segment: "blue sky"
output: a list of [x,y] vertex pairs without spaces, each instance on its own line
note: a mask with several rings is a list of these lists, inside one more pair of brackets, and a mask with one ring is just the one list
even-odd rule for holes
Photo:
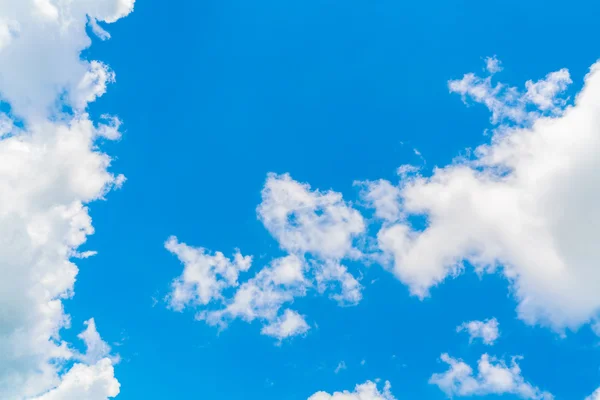
[[[491,142],[491,135],[505,128],[525,135],[537,119],[566,120],[564,112],[584,85],[584,77],[600,55],[593,44],[600,6],[590,1],[486,1],[430,2],[309,0],[298,2],[230,0],[174,3],[138,0],[132,13],[112,25],[100,23],[112,37],[102,41],[87,28],[93,44],[81,53],[82,60],[101,60],[117,74],[104,95],[86,105],[92,122],[108,112],[122,120],[120,140],[99,139],[95,145],[113,159],[109,170],[128,177],[123,186],[88,204],[95,232],[78,250],[97,250],[96,256],[74,261],[79,268],[72,298],[62,300],[72,329],[61,329],[60,337],[76,349],[82,324],[93,317],[103,339],[121,359],[113,366],[121,388],[117,399],[306,399],[317,392],[351,391],[365,381],[389,381],[396,399],[445,399],[451,395],[430,378],[449,369],[439,358],[445,353],[470,365],[477,375],[477,361],[485,352],[510,366],[514,355],[525,383],[565,400],[586,398],[600,386],[600,350],[592,326],[599,310],[561,286],[551,281],[553,272],[529,269],[527,249],[534,252],[537,241],[508,246],[465,216],[465,232],[453,225],[441,242],[454,243],[450,238],[467,236],[470,251],[494,252],[497,244],[504,249],[492,258],[514,263],[519,278],[507,278],[509,266],[477,275],[471,255],[457,250],[456,257],[467,260],[463,273],[432,280],[404,267],[398,257],[386,264],[374,255],[386,252],[375,244],[378,232],[402,221],[378,220],[356,181],[387,180],[402,187],[396,168],[407,163],[420,167],[420,175],[429,177],[469,149]],[[264,322],[230,318],[223,329],[193,318],[198,311],[219,308],[218,301],[205,307],[188,303],[181,312],[173,311],[171,282],[183,272],[183,264],[163,246],[171,234],[183,243],[232,256],[236,249],[254,258],[249,271],[240,273],[239,282],[246,282],[273,259],[295,252],[257,216],[262,190],[270,173],[284,174],[323,193],[332,189],[363,216],[366,229],[350,241],[364,256],[341,258],[363,287],[361,301],[343,305],[313,289],[291,303],[311,329],[280,341],[261,332]],[[496,56],[503,68],[491,78],[525,90],[525,81],[544,79],[549,72],[567,68],[572,82],[551,107],[524,94],[523,101],[541,112],[520,120],[491,121],[490,111],[469,92],[450,93],[448,82],[471,72],[486,78],[486,57]],[[413,194],[402,195],[405,202],[423,200],[424,213],[405,211],[416,233],[455,214],[419,193],[433,186],[421,182]],[[464,322],[497,319],[500,335],[491,346],[456,329]],[[548,187],[550,200],[562,192],[567,199],[548,210],[587,208],[577,201],[580,187]],[[530,398],[515,390],[455,390],[454,397]],[[13,109],[10,118],[35,119],[18,108],[17,94],[1,79],[0,92]],[[439,254],[435,242],[424,242],[424,253],[413,253],[417,270],[429,254]],[[468,184],[448,177],[433,198]],[[590,269],[582,287],[574,292],[592,290],[600,275]],[[582,265],[597,267],[585,248],[578,248]],[[521,312],[521,296],[530,296],[540,303]],[[577,245],[557,234],[553,240],[557,249]],[[587,131],[587,119],[560,129]],[[549,182],[560,181],[566,169],[546,174]],[[460,206],[460,211],[486,204],[475,199]],[[585,219],[574,219],[565,211],[569,224],[590,225]],[[235,285],[223,291],[226,300],[235,294]],[[428,296],[415,295],[423,281]],[[534,170],[519,166],[521,177]],[[483,184],[464,191],[483,191]],[[497,209],[504,207],[500,191]],[[598,134],[600,124],[588,129]]]

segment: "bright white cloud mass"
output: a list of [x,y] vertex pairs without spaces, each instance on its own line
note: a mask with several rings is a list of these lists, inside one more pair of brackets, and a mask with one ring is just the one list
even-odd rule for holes
[[472,321],[466,322],[457,327],[458,332],[466,331],[470,337],[470,341],[473,341],[475,339],[481,339],[484,344],[489,345],[493,345],[499,336],[499,325],[498,321],[494,318],[483,321]]
[[[595,228],[600,222],[600,208],[596,200],[599,194],[600,146],[600,65],[594,63],[585,79],[585,85],[571,106],[559,97],[570,81],[569,73],[565,69],[550,74],[538,82],[527,82],[525,92],[502,84],[492,84],[492,76],[481,78],[469,73],[463,79],[449,82],[450,90],[490,108],[494,122],[503,122],[495,131],[491,143],[476,148],[471,159],[460,159],[449,165],[435,169],[430,177],[413,174],[400,181],[398,206],[403,219],[396,221],[390,189],[382,190],[388,183],[378,182],[366,197],[385,221],[377,236],[379,248],[387,258],[391,270],[416,296],[427,297],[430,288],[471,265],[481,274],[500,271],[510,283],[518,302],[518,316],[529,323],[541,323],[557,330],[574,329],[597,318],[600,307],[600,271],[597,267],[600,250],[595,244]],[[426,216],[427,226],[421,230],[410,225],[410,216]]]
[[554,398],[550,393],[542,391],[528,382],[522,377],[521,371],[514,357],[511,361],[510,366],[485,354],[482,355],[478,362],[476,375],[470,366],[461,360],[454,359],[447,354],[442,354],[441,360],[450,366],[445,373],[436,373],[430,379],[430,383],[436,385],[450,397],[459,396],[480,396],[492,394],[498,395],[511,394],[523,399],[540,400],[550,400]]
[[[295,298],[305,296],[309,289],[314,289],[319,293],[329,293],[330,297],[342,305],[357,304],[362,298],[361,285],[342,263],[342,259],[357,259],[363,256],[355,246],[355,238],[364,232],[365,226],[362,216],[341,198],[340,193],[314,191],[307,185],[296,182],[288,175],[277,175],[271,174],[266,181],[258,211],[259,218],[276,239],[282,249],[290,253],[284,257],[276,258],[240,285],[238,281],[239,273],[250,269],[251,258],[236,253],[230,261],[217,251],[214,256],[208,255],[206,250],[181,244],[173,237],[166,242],[165,247],[179,258],[184,265],[183,275],[174,280],[169,298],[170,306],[179,311],[187,306],[208,306],[200,309],[196,317],[210,324],[224,326],[228,321],[238,318],[249,322],[258,319],[265,323],[262,333],[280,339],[305,333],[310,328],[303,316],[296,311],[287,308]],[[223,295],[224,288],[235,287],[235,292],[230,299]]]
[[10,106],[10,112],[0,113],[0,192],[0,260],[0,303],[0,398],[10,400],[35,399],[105,399],[119,394],[119,384],[113,376],[113,358],[108,356],[109,348],[100,338],[93,320],[88,321],[87,329],[80,337],[89,349],[83,356],[61,339],[60,330],[69,327],[69,316],[64,312],[62,300],[73,295],[77,268],[69,259],[90,256],[92,252],[79,253],[78,249],[94,231],[86,204],[105,195],[109,190],[120,185],[125,178],[109,173],[111,158],[98,150],[95,143],[98,138],[118,139],[118,119],[109,117],[102,123],[94,123],[85,112],[87,105],[105,92],[107,84],[114,80],[114,74],[102,62],[81,60],[80,53],[92,43],[86,32],[88,20],[114,22],[132,12],[133,0],[28,1],[4,0],[0,2],[0,99]]
[[310,400],[397,400],[391,393],[391,385],[389,382],[385,382],[383,389],[379,390],[376,383],[371,381],[368,381],[363,384],[357,385],[354,391],[335,392],[331,394],[324,392],[317,392],[307,399]]

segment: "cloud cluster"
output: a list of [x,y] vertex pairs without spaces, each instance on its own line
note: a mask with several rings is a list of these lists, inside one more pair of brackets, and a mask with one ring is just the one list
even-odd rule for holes
[[386,381],[382,392],[378,389],[377,384],[371,381],[368,381],[363,384],[360,384],[356,386],[353,392],[348,391],[338,392],[331,394],[324,392],[318,392],[309,397],[308,400],[397,400],[393,395],[392,396],[390,383]]
[[95,321],[91,319],[85,322],[87,328],[78,336],[85,344],[87,353],[75,356],[80,361],[73,365],[62,377],[58,386],[44,394],[31,400],[105,400],[109,397],[114,397],[118,395],[120,390],[120,385],[114,376],[113,364],[115,359],[110,356],[111,348],[101,338],[96,329]]
[[520,123],[532,121],[543,115],[560,115],[567,101],[559,96],[566,90],[568,85],[572,83],[568,69],[563,69],[549,73],[546,77],[535,82],[531,81],[525,82],[526,90],[522,91],[515,87],[500,83],[492,84],[493,75],[502,70],[499,59],[493,58],[486,58],[486,68],[491,75],[483,78],[471,73],[465,74],[461,80],[450,80],[449,85],[450,91],[461,95],[465,103],[469,99],[477,103],[484,104],[492,114],[492,123],[500,122],[504,120],[508,120]]
[[495,317],[484,321],[472,321],[466,322],[457,327],[457,332],[465,331],[469,334],[471,343],[475,339],[481,339],[484,344],[489,345],[493,345],[499,336],[499,324]]
[[248,256],[242,256],[238,251],[231,260],[218,251],[214,255],[208,254],[204,248],[194,248],[178,242],[177,237],[170,237],[165,244],[166,249],[177,256],[184,265],[184,270],[181,276],[172,283],[172,290],[170,296],[170,304],[176,310],[180,311],[187,305],[206,305],[212,301],[222,298],[222,291],[228,287],[237,286],[239,273],[246,271],[250,268],[252,258]]
[[[385,262],[398,278],[408,285],[412,294],[422,297],[427,296],[431,288],[470,265],[480,274],[499,271],[506,277],[518,301],[518,316],[529,323],[540,323],[561,331],[567,328],[574,329],[597,318],[600,310],[600,293],[597,289],[600,273],[597,263],[600,258],[600,249],[595,243],[595,228],[600,222],[600,207],[595,199],[599,197],[600,145],[600,64],[594,64],[585,79],[585,85],[571,106],[559,97],[570,81],[568,71],[559,69],[537,82],[527,82],[524,91],[502,84],[492,84],[492,76],[481,78],[472,73],[449,83],[450,90],[489,107],[494,122],[504,121],[494,132],[491,142],[477,148],[469,159],[458,159],[449,165],[435,169],[430,177],[413,173],[404,176],[396,190],[386,181],[371,183],[364,198],[375,207],[384,224],[376,237]],[[412,217],[424,217],[425,227],[413,226]]]
[[25,1],[7,0],[0,3],[0,72],[0,91],[2,99],[10,104],[16,114],[38,120],[55,113],[65,106],[81,111],[92,101],[106,91],[106,85],[114,79],[114,75],[105,64],[97,61],[89,61],[80,59],[80,53],[90,45],[91,41],[86,32],[88,21],[114,22],[127,15],[133,10],[134,0],[79,0],[67,2],[48,0]]
[[[310,328],[303,316],[296,311],[286,308],[295,298],[305,296],[309,288],[321,293],[327,293],[341,305],[357,304],[362,298],[360,283],[341,262],[345,259],[357,259],[363,255],[355,246],[355,238],[364,232],[365,226],[362,216],[342,199],[341,194],[332,191],[322,192],[293,180],[289,175],[269,174],[262,193],[262,201],[257,210],[259,218],[288,255],[274,259],[242,284],[238,283],[238,275],[250,268],[251,258],[237,253],[230,261],[220,253],[209,255],[203,248],[193,248],[179,242],[173,237],[166,242],[166,248],[178,257],[184,265],[184,271],[173,283],[169,299],[170,305],[178,311],[187,306],[196,308],[201,307],[196,317],[212,325],[225,326],[227,322],[237,318],[250,322],[257,319],[265,323],[261,333],[281,339],[304,333]],[[235,287],[235,292],[229,299],[224,296],[224,289]]]
[[114,377],[114,370],[112,362],[108,359],[103,359],[92,365],[80,364],[76,364],[63,376],[59,386],[55,388],[43,395],[32,400],[105,400],[110,397],[115,397],[119,394],[120,386],[118,382]]
[[[422,298],[429,295],[431,288],[471,267],[479,274],[500,273],[506,278],[518,303],[518,316],[528,323],[547,325],[558,331],[574,330],[587,322],[599,327],[600,294],[598,290],[600,249],[595,243],[594,227],[600,224],[600,207],[595,200],[599,197],[600,141],[600,63],[591,66],[583,88],[572,103],[563,95],[572,80],[566,68],[550,73],[538,81],[526,81],[523,89],[493,81],[502,68],[498,59],[486,58],[487,77],[480,77],[473,73],[449,82],[450,91],[461,95],[464,101],[484,104],[490,111],[492,124],[497,124],[490,142],[445,166],[435,168],[430,176],[424,176],[413,166],[401,166],[398,170],[400,181],[397,185],[385,180],[359,182],[363,204],[375,210],[374,217],[382,223],[375,242],[379,253],[373,256],[408,286],[412,294]],[[251,321],[258,319],[264,322],[262,333],[282,339],[309,330],[303,316],[286,307],[313,287],[344,304],[354,304],[361,300],[360,284],[342,263],[343,259],[357,260],[365,257],[355,242],[367,231],[361,214],[344,201],[339,193],[314,191],[286,175],[268,175],[258,212],[258,217],[288,255],[273,260],[245,282],[238,284],[238,273],[249,269],[249,264],[238,262],[247,259],[238,254],[224,263],[236,273],[211,272],[207,285],[217,290],[202,303],[199,282],[187,272],[190,262],[180,257],[185,266],[183,275],[174,282],[171,304],[174,308],[205,306],[198,313],[198,318],[214,325],[223,325],[235,318]],[[430,381],[450,396],[465,396],[509,393],[527,399],[550,400],[553,396],[526,382],[514,357],[509,364],[484,354],[479,360],[476,374],[468,364],[444,354],[441,359],[450,366],[447,372],[432,375]],[[499,336],[498,321],[492,320],[466,322],[457,328],[491,346]],[[311,399],[385,398],[369,381],[351,393],[317,393]],[[223,296],[224,288],[235,288],[233,296]],[[183,297],[177,293],[178,286],[187,288]]]
[[436,373],[430,378],[429,382],[439,387],[448,397],[461,396],[475,396],[511,394],[523,399],[538,400],[550,400],[554,398],[550,393],[542,391],[528,382],[522,377],[520,369],[514,357],[511,361],[510,366],[485,354],[482,355],[478,362],[476,375],[471,367],[463,361],[454,359],[447,354],[442,354],[441,360],[450,366],[445,373]]
[[[89,20],[113,22],[133,11],[133,0],[78,0],[69,2],[46,0],[26,1],[0,1],[0,96],[5,112],[0,114],[0,204],[0,271],[3,278],[0,283],[0,398],[11,400],[29,398],[56,399],[84,398],[105,399],[119,393],[118,384],[114,378],[111,358],[96,359],[108,349],[102,345],[92,319],[82,337],[92,349],[82,356],[60,337],[60,330],[69,326],[70,320],[63,308],[62,300],[73,295],[77,268],[70,259],[89,256],[94,252],[78,252],[93,230],[86,204],[101,197],[124,181],[124,177],[114,175],[108,171],[111,159],[96,147],[97,139],[118,139],[118,119],[109,116],[101,123],[91,121],[85,111],[87,104],[105,92],[107,84],[114,80],[114,74],[102,62],[82,60],[79,53],[92,43],[86,32]],[[77,386],[91,381],[88,389]],[[69,370],[64,370],[73,361],[77,363]]]

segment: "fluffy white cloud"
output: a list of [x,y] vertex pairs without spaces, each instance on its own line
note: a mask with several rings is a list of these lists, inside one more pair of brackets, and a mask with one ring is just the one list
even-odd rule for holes
[[486,58],[486,68],[492,75],[482,78],[472,73],[465,74],[462,79],[449,81],[449,91],[460,94],[465,102],[469,99],[485,105],[492,113],[492,122],[498,122],[505,120],[511,120],[518,123],[529,121],[539,117],[545,113],[558,114],[562,111],[561,107],[565,105],[566,101],[558,96],[566,90],[567,86],[572,82],[568,70],[564,69],[550,73],[543,79],[536,82],[526,81],[526,91],[522,92],[517,88],[500,83],[494,84],[492,82],[493,74],[500,71],[500,62],[495,58]]
[[463,361],[451,358],[447,353],[441,356],[442,361],[448,364],[449,368],[446,372],[434,374],[429,380],[430,384],[436,385],[450,397],[457,396],[475,396],[513,394],[523,399],[542,400],[552,400],[553,396],[549,392],[544,392],[523,379],[519,366],[513,357],[510,366],[485,354],[478,361],[478,370],[476,375],[471,367]]
[[357,280],[340,261],[344,259],[356,259],[363,255],[355,246],[353,241],[365,231],[365,224],[361,214],[344,201],[341,194],[333,191],[322,192],[318,190],[311,190],[310,186],[293,180],[288,174],[281,175],[269,174],[262,192],[262,201],[258,208],[259,218],[275,238],[283,249],[302,258],[309,258],[306,265],[316,282],[319,292],[323,293],[329,289],[333,291],[332,297],[341,304],[356,304],[362,299],[361,286]]
[[85,322],[86,328],[83,332],[78,335],[78,338],[84,342],[86,347],[86,353],[78,356],[78,358],[88,364],[94,364],[104,358],[106,358],[110,355],[111,349],[109,345],[101,338],[96,328],[95,320],[93,318]]
[[561,108],[560,107],[565,105],[566,101],[563,99],[557,98],[557,95],[565,91],[568,85],[572,83],[568,70],[563,68],[561,70],[549,73],[546,78],[537,82],[527,81],[526,84],[527,91],[525,97],[527,100],[535,105],[542,111],[550,110],[555,113],[561,113]]
[[76,364],[64,375],[59,386],[45,394],[32,400],[104,400],[115,397],[120,393],[120,384],[114,377],[114,369],[110,359],[105,358],[92,365]]
[[492,56],[494,57],[486,57],[485,61],[486,63],[486,68],[489,73],[493,74],[501,71],[504,68],[502,68],[500,60],[498,60],[496,56]]
[[288,174],[280,175],[270,174],[262,192],[262,202],[258,208],[259,217],[265,226],[277,240],[282,248],[292,253],[310,253],[322,259],[341,259],[347,257],[357,257],[361,254],[353,245],[353,238],[363,232],[365,228],[364,222],[360,213],[346,204],[343,200],[341,194],[333,191],[323,192],[311,190],[309,185],[294,181]]
[[262,329],[261,333],[270,336],[277,338],[281,340],[293,336],[305,333],[309,330],[309,327],[302,316],[293,310],[286,309],[282,316],[273,321]]
[[113,22],[133,11],[134,0],[76,0],[67,2],[50,0],[23,1],[17,0],[2,0],[0,4],[0,66],[0,91],[2,99],[10,103],[14,113],[29,118],[42,118],[59,109],[58,98],[65,94],[62,98],[67,105],[82,110],[87,103],[104,92],[106,85],[113,77],[107,66],[96,61],[81,60],[80,53],[92,43],[86,32],[87,19],[109,22]]
[[[69,326],[69,316],[64,312],[62,300],[74,295],[74,283],[78,270],[71,258],[91,256],[93,252],[78,252],[93,230],[86,204],[102,197],[125,180],[107,171],[112,160],[95,146],[98,138],[114,139],[119,137],[116,118],[102,125],[91,121],[85,111],[88,102],[103,94],[107,84],[115,77],[103,63],[81,59],[80,54],[91,42],[85,30],[89,17],[111,22],[131,12],[133,2],[118,0],[34,1],[2,0],[0,6],[0,101],[10,105],[10,113],[0,115],[0,213],[0,272],[3,278],[0,282],[0,399],[19,400],[44,395],[43,399],[73,398],[63,396],[73,392],[73,382],[82,380],[77,377],[97,374],[98,381],[104,381],[109,389],[93,391],[94,399],[105,399],[119,392],[112,374],[112,360],[103,361],[108,349],[97,334],[93,320],[88,321],[88,328],[81,337],[91,349],[81,356],[60,338],[60,330]],[[64,370],[74,359],[81,362],[68,371]]]
[[[596,318],[600,309],[600,293],[597,289],[600,271],[596,266],[600,257],[600,249],[595,243],[594,227],[600,224],[600,208],[595,200],[599,196],[600,146],[600,64],[594,64],[585,79],[585,84],[572,106],[556,109],[562,102],[555,98],[569,79],[565,70],[550,74],[523,93],[500,84],[493,86],[490,77],[483,79],[469,73],[460,81],[450,81],[450,89],[489,106],[495,120],[511,118],[524,124],[501,125],[495,132],[490,144],[479,146],[470,160],[463,159],[441,168],[436,168],[430,177],[415,175],[405,177],[399,186],[401,211],[407,216],[425,216],[427,222],[424,229],[414,227],[406,220],[397,223],[386,221],[378,234],[378,243],[396,276],[408,285],[412,293],[422,297],[428,295],[429,289],[443,281],[446,277],[460,273],[467,262],[480,273],[500,270],[509,282],[518,301],[518,315],[529,323],[543,323],[561,331],[566,327],[573,329]],[[524,105],[537,105],[542,108],[526,111]]]
[[484,321],[472,321],[466,322],[457,327],[457,332],[466,331],[470,334],[470,342],[477,338],[480,338],[484,344],[489,345],[493,345],[499,336],[499,324],[495,317]]
[[362,287],[359,281],[349,272],[347,268],[336,261],[327,260],[321,263],[314,263],[313,270],[318,291],[322,294],[331,288],[332,289],[330,297],[335,300],[341,305],[355,305],[359,303],[362,298]]
[[389,382],[386,382],[382,391],[379,390],[376,383],[368,381],[363,384],[358,384],[353,392],[348,391],[338,392],[331,394],[324,392],[318,392],[309,397],[308,400],[397,400],[391,393],[391,386]]
[[[305,295],[307,282],[304,276],[304,263],[300,258],[292,255],[273,260],[269,266],[263,268],[252,278],[242,284],[231,299],[226,301],[226,306],[222,309],[200,313],[200,319],[206,319],[209,324],[224,324],[227,320],[239,318],[249,322],[255,319],[259,319],[271,322],[271,328],[262,331],[266,334],[275,333],[275,327],[281,327],[282,320],[276,321],[280,310],[284,304],[293,302],[294,298]],[[294,312],[294,320],[299,322],[300,316]],[[305,326],[304,322],[299,324]],[[293,315],[288,315],[289,319]],[[291,319],[288,324],[292,323]]]
[[375,216],[380,219],[392,222],[399,221],[402,217],[402,211],[400,202],[401,198],[401,193],[399,187],[392,185],[389,181],[383,180],[377,180],[379,181],[367,182],[357,182],[357,184],[362,186],[361,196],[365,201],[367,205],[375,210]]
[[[296,255],[290,255],[275,259],[267,266],[258,271],[255,276],[239,285],[238,280],[238,273],[249,268],[251,258],[237,254],[232,262],[217,252],[215,256],[207,255],[204,249],[194,248],[178,243],[174,237],[167,242],[167,248],[176,253],[184,265],[184,273],[173,282],[169,297],[171,306],[179,311],[186,307],[199,308],[196,318],[205,321],[211,325],[226,326],[229,321],[238,318],[248,322],[258,319],[264,323],[261,333],[281,340],[288,337],[304,333],[310,328],[303,317],[295,311],[287,309],[281,314],[281,309],[285,304],[292,303],[294,298],[304,296],[310,282],[304,275],[308,264]],[[223,297],[223,289],[237,287],[237,289],[231,298]],[[214,268],[221,263],[220,273]]]
[[93,144],[98,132],[86,117],[80,117],[68,123],[31,124],[26,132],[13,131],[12,135],[0,140],[0,189],[5,194],[0,201],[0,260],[3,279],[0,283],[0,318],[3,322],[0,334],[0,396],[8,399],[19,398],[25,394],[32,395],[54,383],[57,378],[57,372],[51,360],[71,357],[67,345],[59,340],[59,329],[68,326],[69,317],[64,313],[61,299],[72,295],[78,268],[68,259],[78,254],[76,250],[94,230],[85,203],[103,196],[119,179],[106,171],[111,159],[95,149]]
[[205,249],[190,247],[183,243],[179,243],[176,237],[172,236],[165,242],[165,248],[177,256],[184,266],[183,274],[173,282],[170,297],[170,305],[177,310],[181,310],[188,305],[206,305],[211,301],[222,297],[222,291],[229,287],[237,286],[239,273],[249,269],[252,261],[252,256],[242,256],[238,251],[231,260],[225,257],[223,253],[217,252],[213,255],[207,254]]
[[[206,254],[205,250],[190,247],[171,238],[167,241],[166,248],[176,254],[185,265],[183,274],[173,282],[170,298],[171,306],[180,310],[187,306],[200,307],[197,317],[211,325],[225,326],[231,320],[239,318],[248,322],[258,319],[264,323],[261,333],[281,339],[305,333],[309,328],[303,316],[291,309],[281,310],[284,306],[293,302],[295,298],[305,296],[308,289],[314,288],[318,293],[327,294],[341,305],[354,305],[362,299],[360,283],[342,263],[342,259],[352,259],[362,256],[354,244],[356,237],[364,232],[365,226],[362,216],[342,199],[341,194],[330,191],[324,193],[291,179],[289,175],[269,174],[262,193],[262,201],[258,208],[259,218],[279,243],[289,254],[275,259],[242,284],[238,284],[238,274],[249,269],[251,259],[237,254],[230,262],[220,252],[213,256]],[[231,298],[222,298],[223,289],[237,287]]]
[[115,397],[120,393],[120,384],[114,376],[114,363],[118,361],[118,357],[110,357],[110,348],[107,343],[102,340],[96,329],[95,321],[91,319],[85,322],[87,328],[78,336],[85,344],[86,350],[85,354],[74,354],[74,358],[80,361],[74,364],[60,379],[56,387],[52,388],[43,395],[32,398],[28,397],[32,400],[104,400]]

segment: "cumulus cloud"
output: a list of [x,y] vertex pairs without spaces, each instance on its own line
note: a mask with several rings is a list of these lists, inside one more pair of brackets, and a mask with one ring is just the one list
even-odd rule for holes
[[[269,174],[262,193],[262,201],[257,210],[259,218],[288,255],[274,259],[243,283],[238,284],[239,273],[248,270],[251,258],[236,254],[233,260],[228,260],[220,253],[208,256],[205,250],[181,244],[174,238],[167,240],[166,248],[176,254],[184,264],[184,273],[174,281],[169,298],[172,306],[180,310],[188,306],[198,309],[197,318],[211,325],[226,326],[228,322],[237,318],[249,322],[259,319],[264,325],[261,333],[280,340],[307,332],[309,327],[303,316],[296,311],[283,308],[312,289],[321,294],[327,294],[341,305],[354,305],[362,299],[361,284],[341,262],[345,259],[357,259],[363,255],[354,244],[357,237],[364,232],[365,225],[361,214],[344,201],[341,194],[332,191],[322,192],[294,180],[288,175]],[[233,295],[227,298],[222,295],[225,288],[235,288]]]
[[114,369],[112,363],[109,359],[103,359],[92,365],[78,364],[74,365],[63,377],[61,382],[58,387],[41,396],[35,398],[32,400],[104,400],[115,397],[120,393],[120,384],[114,377]]
[[360,384],[355,387],[354,391],[335,392],[331,394],[322,391],[314,394],[307,399],[309,400],[397,400],[393,395],[392,396],[390,383],[386,381],[382,392],[378,389],[377,384],[371,381],[368,381],[363,384]]
[[451,92],[460,94],[465,102],[470,99],[475,102],[484,104],[492,113],[492,123],[508,120],[518,123],[528,122],[547,114],[560,114],[567,101],[560,96],[571,82],[569,71],[565,69],[549,73],[546,77],[535,82],[530,80],[525,83],[526,91],[521,91],[517,88],[501,83],[493,84],[493,74],[501,70],[499,60],[495,58],[486,58],[486,67],[491,75],[483,78],[471,73],[465,74],[461,80],[451,80],[448,85]]
[[353,238],[364,231],[365,227],[363,219],[358,211],[350,207],[344,202],[341,194],[333,191],[323,192],[311,190],[309,185],[294,181],[288,174],[280,175],[270,174],[262,192],[262,202],[258,208],[258,214],[261,221],[278,242],[283,249],[293,253],[311,253],[322,259],[339,259],[347,257],[357,257],[361,254],[353,245]]
[[127,15],[133,10],[134,0],[100,0],[61,2],[46,0],[27,1],[7,0],[0,3],[0,72],[0,91],[2,99],[11,104],[13,110],[17,115],[29,118],[43,118],[60,109],[58,102],[59,98],[66,105],[82,110],[88,102],[104,92],[107,84],[114,76],[107,66],[97,61],[88,61],[80,58],[80,52],[90,46],[91,41],[86,32],[86,27],[89,19],[111,23]]
[[231,299],[225,300],[225,307],[217,310],[200,312],[199,318],[204,319],[211,325],[223,325],[229,320],[240,318],[248,322],[258,319],[265,321],[269,324],[263,329],[262,333],[280,338],[302,333],[309,329],[303,317],[295,312],[288,309],[283,316],[278,317],[280,310],[285,304],[293,302],[294,298],[304,296],[308,282],[304,277],[304,261],[293,255],[274,259],[269,266],[263,268],[252,278],[242,284]]
[[78,337],[85,343],[86,349],[85,354],[74,354],[78,361],[62,376],[56,386],[40,396],[27,399],[33,400],[104,400],[115,397],[120,393],[120,384],[114,376],[114,364],[118,361],[117,357],[110,357],[110,347],[102,339],[97,331],[94,318],[84,322],[87,327]]
[[[111,159],[95,149],[93,143],[97,135],[94,125],[84,116],[66,123],[31,124],[26,132],[16,132],[0,141],[0,188],[5,195],[0,202],[0,217],[1,225],[0,256],[4,278],[0,284],[0,313],[3,323],[0,344],[0,392],[3,398],[19,398],[21,390],[33,394],[39,389],[43,389],[55,382],[57,372],[50,364],[53,359],[71,357],[67,345],[59,340],[59,329],[68,326],[69,317],[64,312],[61,299],[72,295],[77,268],[69,259],[94,230],[85,203],[101,197],[115,184],[117,177],[107,172]],[[27,383],[31,379],[36,383]]]
[[550,110],[555,113],[561,113],[561,108],[560,107],[565,105],[566,100],[557,98],[557,95],[565,91],[568,85],[572,83],[568,69],[561,69],[561,70],[549,73],[546,78],[536,82],[528,81],[526,83],[527,90],[524,97],[530,102],[537,106],[542,111]]
[[78,338],[84,342],[87,350],[85,354],[79,356],[78,358],[88,364],[94,364],[104,358],[106,358],[110,355],[111,349],[109,345],[102,339],[96,328],[95,320],[92,318],[85,322],[86,328],[83,332],[78,335]]
[[472,321],[466,322],[457,327],[457,332],[465,331],[468,332],[471,342],[475,339],[481,339],[484,344],[489,345],[493,345],[499,336],[499,324],[495,317],[484,321]]
[[341,305],[355,305],[359,303],[362,298],[362,286],[359,282],[348,270],[345,266],[336,261],[327,260],[322,263],[315,264],[313,268],[318,291],[322,294],[331,288],[332,289],[330,297],[335,300]]
[[491,57],[486,57],[485,61],[486,65],[486,69],[489,73],[494,74],[501,71],[504,68],[502,68],[500,60],[495,56]]
[[[451,90],[486,105],[492,112],[493,120],[512,119],[496,129],[490,143],[478,147],[470,159],[460,159],[449,165],[434,169],[432,176],[413,175],[402,179],[399,186],[401,211],[407,218],[399,222],[385,221],[377,237],[379,246],[395,275],[408,285],[413,294],[422,297],[429,295],[429,289],[470,265],[480,274],[499,271],[506,277],[518,301],[518,315],[529,323],[542,323],[560,331],[566,328],[574,329],[597,318],[600,307],[600,293],[597,289],[600,271],[596,266],[600,256],[600,249],[595,244],[594,227],[600,223],[600,208],[595,200],[599,196],[600,146],[600,64],[594,64],[585,79],[585,84],[572,105],[565,106],[556,97],[570,80],[566,69],[549,74],[543,80],[527,85],[527,93],[502,84],[492,85],[490,79],[468,74],[461,80],[449,82]],[[416,228],[408,222],[412,216],[425,217],[426,226]]]
[[264,326],[261,332],[263,334],[277,338],[281,340],[286,338],[304,333],[308,331],[309,327],[303,317],[295,311],[286,309],[283,314],[268,325]]
[[461,396],[478,396],[511,394],[523,399],[540,400],[550,400],[554,398],[550,393],[542,391],[528,382],[522,377],[520,368],[516,362],[516,358],[512,359],[509,367],[502,361],[497,360],[485,354],[479,358],[476,375],[470,366],[461,360],[454,359],[447,354],[442,354],[441,360],[450,366],[445,373],[436,373],[430,378],[429,382],[439,387],[448,397]]
[[185,306],[190,304],[205,305],[215,299],[221,298],[223,289],[237,285],[239,273],[249,269],[252,261],[251,257],[242,255],[238,252],[230,259],[226,258],[223,253],[217,252],[213,255],[209,254],[202,248],[194,248],[178,242],[177,238],[172,236],[165,242],[165,248],[178,257],[184,266],[183,274],[173,282],[170,297],[170,305],[177,310],[182,310]]
[[361,196],[365,201],[367,205],[375,210],[375,216],[380,219],[392,222],[398,221],[402,218],[401,199],[401,193],[399,187],[392,185],[389,181],[383,180],[379,180],[377,181],[358,182],[355,184],[362,186]]
[[[64,2],[46,0],[26,1],[0,1],[0,99],[11,111],[0,115],[0,189],[3,194],[0,203],[0,303],[0,398],[10,400],[29,398],[58,399],[83,398],[104,399],[118,394],[118,384],[113,376],[113,359],[105,357],[109,349],[97,334],[93,320],[88,320],[88,327],[81,337],[88,346],[88,352],[82,356],[61,338],[60,330],[69,327],[70,319],[64,310],[62,300],[73,296],[77,267],[70,259],[94,255],[92,251],[78,251],[94,231],[86,204],[101,197],[124,181],[124,177],[109,172],[111,158],[96,147],[98,138],[118,138],[118,127],[114,121],[107,124],[93,122],[85,112],[87,104],[103,94],[115,76],[104,63],[81,59],[80,54],[91,42],[85,30],[90,18],[112,23],[133,9],[131,0],[95,0]],[[78,383],[90,381],[89,389],[77,389]],[[75,366],[67,368],[74,360]]]

